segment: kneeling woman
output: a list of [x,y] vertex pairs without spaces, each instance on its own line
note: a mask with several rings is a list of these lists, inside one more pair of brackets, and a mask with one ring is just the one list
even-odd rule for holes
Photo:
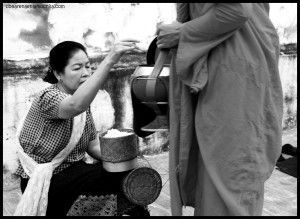
[[[90,111],[90,105],[97,93],[103,86],[112,67],[126,51],[131,51],[136,48],[134,41],[123,41],[116,45],[101,63],[92,75],[89,59],[84,45],[71,41],[65,41],[55,46],[50,52],[49,62],[50,66],[49,70],[46,76],[43,80],[52,84],[52,85],[41,91],[34,100],[23,124],[19,137],[20,144],[26,154],[38,163],[49,163],[61,151],[66,147],[70,139],[72,131],[73,118],[85,111],[86,118],[82,135],[71,152],[66,157],[62,163],[54,169],[50,184],[48,195],[48,204],[46,215],[66,215],[73,203],[79,195],[93,195],[118,194],[120,191],[122,179],[127,172],[114,173],[110,173],[104,170],[101,162],[94,164],[86,164],[83,160],[86,152],[95,159],[100,160],[100,149],[93,118]],[[29,180],[29,176],[25,172],[21,164],[20,164],[16,172],[21,178],[21,189],[23,194]]]

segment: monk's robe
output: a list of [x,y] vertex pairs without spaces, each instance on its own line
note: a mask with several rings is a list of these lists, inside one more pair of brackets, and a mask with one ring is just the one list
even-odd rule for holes
[[169,160],[171,205],[172,215],[182,215],[182,206],[191,206],[195,208],[194,215],[262,215],[264,184],[271,174],[281,150],[283,102],[282,89],[278,68],[279,50],[279,40],[276,31],[269,18],[269,5],[265,3],[178,3],[177,8],[177,20],[183,24],[177,49],[173,49],[173,58],[171,64],[169,97],[170,111],[170,156]]

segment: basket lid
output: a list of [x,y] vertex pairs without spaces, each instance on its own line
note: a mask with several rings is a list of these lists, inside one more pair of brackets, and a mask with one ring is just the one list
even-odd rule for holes
[[162,187],[162,182],[161,177],[157,171],[151,168],[147,167],[139,167],[130,172],[124,179],[122,186],[123,187],[123,191],[126,197],[132,202],[138,205],[148,205],[154,202],[158,197],[161,191]]

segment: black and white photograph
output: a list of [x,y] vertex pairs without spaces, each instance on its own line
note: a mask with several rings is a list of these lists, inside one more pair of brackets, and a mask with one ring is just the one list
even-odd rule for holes
[[3,216],[263,216],[297,216],[297,3],[185,3],[159,2],[116,3],[112,2],[92,3],[53,3],[33,1],[32,3],[3,3],[3,147]]

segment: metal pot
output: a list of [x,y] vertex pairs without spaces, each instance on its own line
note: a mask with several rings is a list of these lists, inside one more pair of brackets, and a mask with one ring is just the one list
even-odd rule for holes
[[[168,94],[169,74],[169,66],[167,65],[164,66],[160,75],[158,78],[149,78],[149,76],[152,72],[153,70],[153,66],[146,66],[141,65],[136,68],[133,74],[137,76],[132,81],[132,90],[135,95],[137,99],[144,103],[149,102],[168,102]],[[155,92],[153,96],[147,96],[146,91],[145,87],[148,80],[156,80]]]
[[[170,55],[168,50],[157,50],[156,43],[157,39],[155,38],[150,45],[147,54],[147,64],[149,63],[151,65],[142,65],[137,67],[134,72],[131,82],[131,91],[133,102],[133,110],[135,115],[134,124],[134,129],[137,134],[142,137],[145,133],[139,131],[138,129],[145,131],[151,132],[158,131],[163,131],[168,130],[168,96],[170,61]],[[137,113],[139,107],[141,109],[149,114],[143,116],[147,117],[148,116],[152,118],[151,121],[148,120],[140,122],[136,120],[140,118],[138,111]],[[137,128],[136,126],[140,124],[144,126]]]

